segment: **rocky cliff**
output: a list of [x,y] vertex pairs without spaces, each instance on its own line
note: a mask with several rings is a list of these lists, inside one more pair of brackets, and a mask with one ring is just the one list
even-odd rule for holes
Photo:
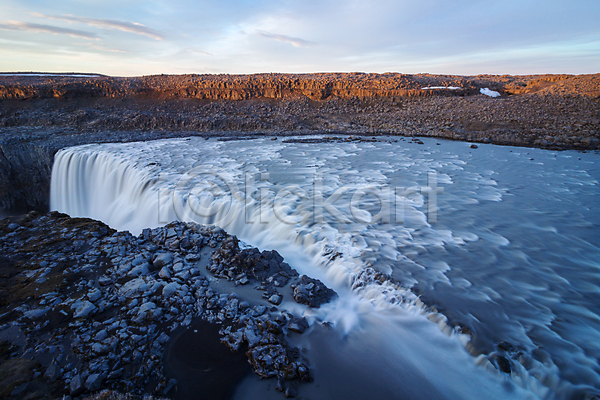
[[[0,99],[72,98],[101,97],[111,98],[134,97],[167,99],[182,98],[217,100],[282,99],[305,97],[315,100],[322,100],[334,97],[341,98],[358,98],[431,95],[431,90],[422,90],[423,85],[427,86],[430,80],[399,74],[357,74],[308,74],[302,75],[286,74],[226,75],[194,75],[172,76],[165,75],[127,78],[109,77],[86,78],[54,77],[3,77],[0,86]],[[463,77],[446,77],[440,84],[451,86],[459,86],[467,92],[475,89],[474,85]]]
[[0,210],[15,212],[24,212],[32,210],[46,210],[48,206],[50,175],[53,162],[53,150],[46,147],[26,143],[6,144],[0,143]]
[[[409,75],[392,73],[380,74],[352,73],[325,73],[321,74],[265,74],[243,75],[162,75],[138,77],[111,77],[101,76],[89,78],[62,76],[0,76],[0,100],[29,99],[117,98],[132,97],[163,99],[185,98],[215,100],[284,99],[304,97],[314,100],[360,98],[378,98],[424,96],[447,94],[469,95],[478,93],[479,88],[487,87],[505,94],[516,94],[529,93],[554,86],[563,94],[567,93],[600,96],[599,75],[587,75],[497,76],[483,75],[470,77],[449,75]],[[454,91],[423,88],[439,88],[456,87]]]

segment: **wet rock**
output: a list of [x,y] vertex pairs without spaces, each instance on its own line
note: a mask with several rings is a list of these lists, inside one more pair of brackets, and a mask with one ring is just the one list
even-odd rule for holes
[[492,363],[496,366],[497,369],[505,373],[510,374],[512,371],[511,362],[505,357],[497,355],[496,355],[491,358]]
[[240,250],[238,239],[234,236],[230,236],[224,240],[219,248],[212,258],[211,262],[207,265],[207,269],[216,276],[231,280],[237,280],[242,284],[249,282],[260,282],[269,283],[277,287],[282,287],[293,277],[298,276],[298,273],[290,267],[276,251],[265,251],[261,252],[255,248],[246,249]]
[[290,386],[285,389],[284,396],[287,398],[292,398],[297,396],[297,390],[294,388]]
[[292,331],[300,333],[303,333],[309,326],[309,325],[305,318],[292,318],[288,323],[287,328]]
[[307,305],[310,307],[317,308],[321,305],[329,302],[335,298],[337,298],[337,294],[332,290],[328,288],[319,280],[302,275],[299,281],[293,285],[293,296],[296,302]]
[[120,296],[127,298],[134,298],[142,295],[146,291],[151,287],[143,278],[136,278],[138,279],[133,279],[127,282],[120,288],[118,292]]
[[279,369],[283,369],[284,366],[290,363],[284,348],[279,345],[262,345],[251,348],[246,353],[255,372],[260,376],[264,378],[276,377]]
[[275,305],[280,305],[284,297],[278,294],[275,294],[271,296],[268,299],[269,302]]
[[127,274],[129,276],[135,277],[147,275],[148,274],[150,270],[150,265],[146,262],[137,266],[136,266],[130,270]]

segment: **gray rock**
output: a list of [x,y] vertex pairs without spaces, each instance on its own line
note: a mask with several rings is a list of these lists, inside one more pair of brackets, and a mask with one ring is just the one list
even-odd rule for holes
[[108,335],[107,331],[103,329],[104,330],[101,330],[95,335],[94,340],[97,341],[102,341],[108,337]]
[[90,302],[86,300],[87,301],[80,302],[73,316],[73,318],[80,318],[88,316],[89,314],[93,312],[97,309],[95,305]]
[[169,267],[163,266],[159,272],[159,277],[164,278],[162,279],[167,279],[171,278],[171,274],[168,268]]
[[98,373],[94,373],[94,374],[89,375],[85,383],[85,386],[89,391],[94,392],[100,389],[103,381],[104,379],[103,375]]
[[119,369],[111,371],[109,375],[108,374],[108,379],[112,380],[120,378],[123,374],[124,370],[124,368],[119,368]]
[[163,297],[168,298],[175,294],[180,288],[182,286],[175,282],[172,282],[163,287],[163,291],[162,293]]
[[113,283],[113,279],[111,277],[105,276],[103,276],[99,278],[98,282],[100,286],[107,286]]
[[71,380],[70,385],[70,393],[72,397],[76,397],[83,393],[85,389],[83,380],[82,379],[80,374],[76,374]]
[[143,263],[131,269],[127,274],[129,276],[136,276],[134,277],[144,276],[148,274],[150,270],[150,265],[147,263]]
[[187,270],[179,272],[175,275],[175,276],[185,282],[186,281],[190,278],[190,272]]
[[29,382],[26,382],[22,384],[15,387],[15,389],[11,392],[11,396],[19,396],[24,393],[27,389],[29,385]]
[[179,272],[183,270],[184,268],[184,264],[181,262],[177,262],[173,265],[173,269],[175,272]]
[[142,264],[146,262],[146,258],[142,255],[138,255],[133,259],[131,263],[134,267]]
[[157,255],[156,255],[154,259],[153,264],[155,268],[161,268],[171,263],[173,259],[173,256],[169,253],[161,253]]
[[102,294],[100,290],[98,289],[92,289],[88,294],[88,298],[91,302],[95,302],[101,298]]
[[171,228],[173,227],[169,228],[168,228],[166,236],[167,239],[173,238],[178,236],[176,231],[175,228]]
[[266,312],[267,308],[265,306],[261,305],[257,306],[256,305],[252,311],[252,315],[254,316],[258,316],[262,315]]
[[250,281],[247,276],[244,275],[241,279],[239,279],[238,283],[241,285],[245,285],[249,283]]
[[294,318],[289,321],[287,326],[289,330],[300,333],[303,333],[309,326],[309,325],[305,318]]
[[125,283],[119,290],[119,295],[128,298],[133,298],[139,296],[149,289],[150,285],[146,283],[143,278],[136,278],[138,279],[133,279]]
[[197,253],[189,253],[185,256],[185,260],[189,262],[195,262],[200,261],[201,257],[201,255]]
[[275,305],[277,305],[281,304],[283,298],[282,296],[278,294],[275,294],[268,298],[268,300],[269,302]]
[[162,332],[157,339],[157,342],[160,344],[164,344],[168,342],[169,338],[169,337],[166,333]]
[[23,316],[30,319],[35,319],[39,318],[43,316],[48,312],[49,308],[38,308],[40,309],[35,309],[27,311],[24,312]]
[[250,306],[248,302],[246,301],[240,301],[238,307],[240,308],[238,309],[244,310],[248,309]]
[[146,302],[140,306],[137,313],[140,318],[144,318],[152,320],[162,317],[162,309],[157,307],[154,302]]

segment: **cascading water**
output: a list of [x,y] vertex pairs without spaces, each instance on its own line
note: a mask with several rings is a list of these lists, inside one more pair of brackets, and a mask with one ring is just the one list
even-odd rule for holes
[[[117,229],[138,233],[145,227],[155,227],[175,219],[219,225],[248,243],[263,249],[277,249],[298,272],[321,279],[340,294],[339,300],[318,310],[309,310],[290,302],[283,305],[292,311],[306,314],[309,319],[331,321],[345,339],[336,345],[347,349],[325,361],[341,366],[357,358],[381,379],[382,394],[392,386],[398,398],[537,398],[565,398],[593,392],[600,386],[599,351],[593,343],[600,343],[600,305],[589,298],[597,295],[600,281],[600,255],[596,234],[600,221],[590,210],[598,193],[599,165],[593,153],[574,165],[571,154],[488,146],[471,153],[467,144],[446,142],[440,147],[429,141],[423,146],[386,140],[373,143],[283,143],[265,139],[249,141],[217,142],[194,138],[140,143],[88,145],[63,150],[56,155],[52,176],[51,208],[68,214],[99,219]],[[452,332],[444,316],[475,331],[474,342],[467,346],[472,352],[494,353],[496,343],[505,342],[514,347],[511,377],[497,374],[486,357],[471,357],[464,348],[468,336]],[[360,388],[345,384],[353,390],[356,398],[361,398]],[[424,306],[417,294],[440,312]],[[565,213],[565,203],[577,214]],[[568,327],[563,320],[576,321]]]

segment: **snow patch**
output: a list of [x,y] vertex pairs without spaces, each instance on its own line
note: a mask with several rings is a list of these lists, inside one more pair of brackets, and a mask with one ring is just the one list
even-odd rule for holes
[[496,91],[493,91],[488,88],[481,88],[480,91],[481,94],[492,97],[500,97],[500,93]]
[[461,89],[460,87],[448,86],[449,87],[443,86],[430,86],[428,87],[423,87],[422,90],[426,90],[441,89],[456,90]]

